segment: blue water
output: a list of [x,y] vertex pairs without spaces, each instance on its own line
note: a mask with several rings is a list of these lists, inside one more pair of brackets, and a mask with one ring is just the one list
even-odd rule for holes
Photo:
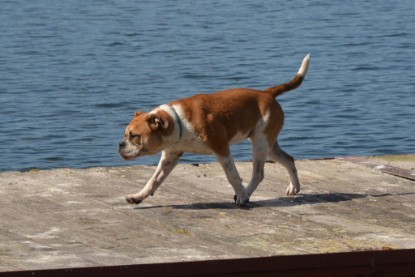
[[[291,79],[297,71],[304,56],[310,51],[312,59],[308,77],[301,87],[278,98],[286,114],[286,124],[280,136],[280,146],[297,158],[316,158],[351,155],[374,155],[415,153],[415,2],[411,0],[387,1],[252,1],[248,0],[186,1],[73,0],[69,1],[41,0],[1,0],[0,17],[0,170],[26,170],[32,168],[87,167],[135,164],[156,164],[158,157],[143,158],[132,162],[122,161],[117,152],[118,142],[122,139],[125,126],[136,110],[148,110],[160,104],[200,92],[211,92],[233,87],[265,88]],[[232,148],[236,160],[247,160],[252,157],[249,142]],[[189,162],[215,160],[210,156],[186,155],[183,160]]]

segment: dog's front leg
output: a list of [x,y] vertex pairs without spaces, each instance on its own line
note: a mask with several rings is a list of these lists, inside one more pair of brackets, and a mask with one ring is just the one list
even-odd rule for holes
[[145,186],[139,193],[126,196],[127,202],[133,204],[138,204],[144,200],[144,199],[153,194],[169,174],[173,170],[182,154],[183,153],[173,153],[162,151],[162,155],[157,168],[155,172]]
[[242,184],[242,180],[240,177],[234,162],[231,155],[225,157],[221,156],[217,156],[217,158],[222,167],[226,174],[226,176],[228,180],[232,186],[236,194],[234,198],[235,202],[238,206],[242,206],[249,201],[248,196],[245,189]]

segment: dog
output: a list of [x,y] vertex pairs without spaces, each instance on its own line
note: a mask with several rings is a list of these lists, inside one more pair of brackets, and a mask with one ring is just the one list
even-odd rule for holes
[[[242,88],[231,89],[211,94],[200,94],[159,106],[149,112],[136,112],[134,117],[126,128],[124,138],[119,144],[119,153],[123,159],[128,160],[148,155],[153,155],[161,152],[161,158],[155,172],[142,190],[137,193],[126,196],[127,203],[138,204],[148,197],[153,195],[157,189],[175,167],[184,152],[190,152],[200,154],[212,154],[216,156],[235,192],[234,200],[237,206],[244,206],[264,177],[264,165],[267,158],[279,163],[287,169],[290,179],[290,184],[286,191],[286,195],[296,195],[300,190],[300,183],[293,157],[282,150],[277,142],[277,138],[283,126],[284,120],[284,113],[276,98],[286,92],[295,89],[301,85],[309,69],[310,53],[303,59],[300,69],[294,78],[289,82],[262,90],[258,90]],[[247,138],[252,142],[253,152],[253,174],[248,185],[244,186],[233,160],[230,150],[230,145],[238,143]]]

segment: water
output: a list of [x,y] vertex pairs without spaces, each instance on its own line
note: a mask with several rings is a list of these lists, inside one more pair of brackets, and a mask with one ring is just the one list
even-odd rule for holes
[[[121,0],[105,1],[1,0],[0,23],[0,171],[25,170],[32,168],[86,167],[135,164],[156,164],[158,157],[142,158],[131,163],[122,161],[117,152],[117,146],[123,135],[124,128],[136,110],[148,110],[160,104],[200,92],[211,92],[233,87],[265,88],[291,79],[297,71],[303,57],[311,51],[312,59],[309,75],[302,87],[279,98],[286,114],[286,124],[280,136],[280,143],[285,150],[297,158],[317,158],[350,155],[374,155],[415,153],[415,72],[415,3],[411,0],[389,1],[251,1],[246,0],[212,1],[134,1]],[[248,160],[252,157],[249,143],[244,143],[232,149],[236,160]],[[186,155],[183,160],[189,162],[215,160],[210,156]]]

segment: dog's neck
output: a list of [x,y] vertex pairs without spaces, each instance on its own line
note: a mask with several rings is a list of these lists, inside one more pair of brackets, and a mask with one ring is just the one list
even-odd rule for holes
[[183,138],[185,135],[184,123],[179,115],[179,110],[178,112],[177,108],[172,105],[168,104],[164,104],[155,109],[155,113],[159,109],[165,111],[170,117],[169,122],[174,126],[174,130],[173,133],[165,137],[166,141],[165,142],[169,141],[168,144],[172,145],[176,145],[181,143],[183,142]]
[[174,117],[174,119],[179,129],[179,140],[177,141],[180,141],[182,137],[183,129],[182,123],[180,117],[179,117],[177,112],[175,108],[173,108],[175,107],[171,105],[167,106],[173,111],[175,119]]

